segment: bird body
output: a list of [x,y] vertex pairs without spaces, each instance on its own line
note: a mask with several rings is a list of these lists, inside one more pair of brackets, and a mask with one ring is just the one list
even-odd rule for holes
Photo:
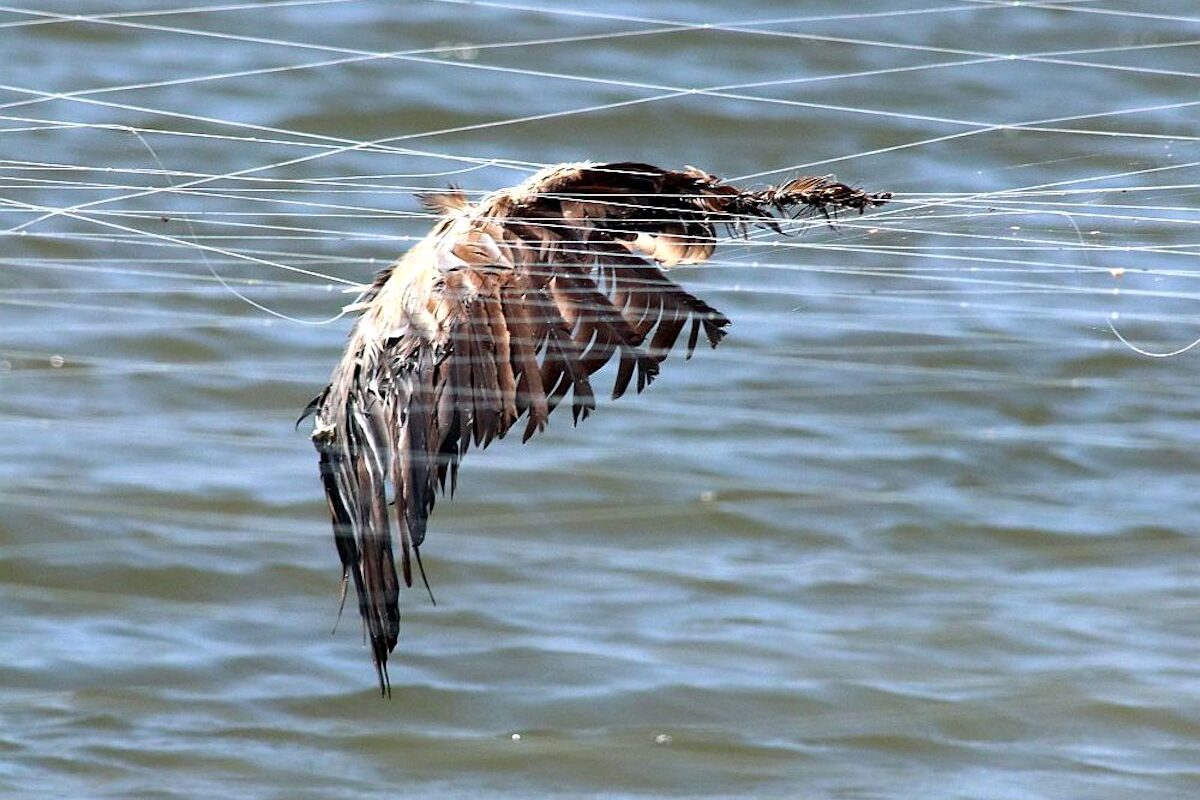
[[[353,582],[382,692],[391,692],[386,662],[398,638],[400,579],[409,587],[437,493],[454,488],[460,459],[471,445],[485,447],[525,418],[524,440],[543,429],[553,410],[568,398],[576,423],[596,407],[590,376],[610,361],[618,362],[612,396],[645,388],[689,323],[687,355],[690,359],[701,334],[716,348],[730,320],[671,280],[663,270],[675,265],[705,261],[714,249],[719,228],[745,234],[748,225],[768,225],[778,231],[777,217],[806,212],[833,215],[883,204],[891,195],[869,194],[826,178],[803,178],[757,192],[735,188],[695,168],[673,171],[638,163],[582,164],[549,167],[517,186],[492,193],[475,202],[455,190],[422,198],[440,217],[430,234],[382,273],[350,309],[361,312],[328,386],[310,405],[322,478],[345,582]],[[396,570],[393,531],[398,538],[400,570]]]

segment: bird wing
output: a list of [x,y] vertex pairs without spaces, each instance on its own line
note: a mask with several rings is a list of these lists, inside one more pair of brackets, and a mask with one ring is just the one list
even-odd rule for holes
[[[730,320],[671,280],[658,265],[702,261],[713,251],[716,226],[740,227],[796,205],[848,207],[865,194],[822,179],[803,187],[807,201],[781,190],[747,194],[697,170],[671,172],[639,163],[567,167],[548,171],[516,189],[495,193],[473,207],[456,195],[453,202],[434,199],[447,214],[430,235],[376,281],[359,304],[363,311],[329,386],[312,404],[322,477],[343,569],[353,580],[382,692],[390,692],[386,663],[399,632],[399,581],[395,567],[388,504],[391,489],[400,547],[400,573],[408,587],[438,493],[455,489],[459,460],[471,446],[485,447],[525,417],[523,441],[544,428],[550,414],[568,399],[576,423],[596,407],[590,376],[615,359],[614,397],[647,387],[688,324],[689,359],[702,331],[713,348],[721,341]],[[832,200],[812,200],[833,186]]]

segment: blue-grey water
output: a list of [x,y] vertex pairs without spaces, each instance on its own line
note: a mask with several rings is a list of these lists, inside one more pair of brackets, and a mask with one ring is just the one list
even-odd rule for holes
[[[1155,360],[1120,345],[1107,322],[1147,350],[1172,351],[1200,335],[1196,288],[1200,8],[1193,2],[711,2],[445,3],[432,0],[222,4],[32,0],[0,11],[0,797],[12,798],[737,797],[820,798],[1192,798],[1200,795],[1200,350]],[[509,439],[466,458],[456,498],[439,503],[423,553],[439,603],[408,592],[391,701],[380,700],[352,607],[334,633],[339,572],[310,444],[291,424],[338,359],[349,320],[314,326],[277,318],[245,301],[309,322],[333,317],[350,298],[336,281],[363,282],[429,227],[413,192],[454,182],[474,192],[513,183],[540,164],[588,158],[637,160],[768,181],[807,171],[898,194],[889,210],[797,236],[729,243],[712,266],[679,270],[679,279],[735,320],[722,348],[671,360],[646,394],[607,404],[577,429],[564,417],[528,446]]]

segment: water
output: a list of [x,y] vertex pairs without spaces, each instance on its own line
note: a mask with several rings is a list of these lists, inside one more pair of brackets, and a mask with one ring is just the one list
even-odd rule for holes
[[[554,13],[430,2],[395,4],[363,0],[24,25],[39,12],[81,13],[66,1],[0,13],[5,72],[0,140],[0,196],[55,210],[139,189],[152,193],[38,221],[29,210],[0,209],[0,423],[5,457],[0,460],[0,786],[5,797],[612,797],[1063,798],[1194,797],[1200,790],[1200,492],[1194,353],[1154,361],[1118,345],[1105,323],[1117,311],[1124,333],[1149,349],[1170,350],[1194,338],[1195,108],[1196,46],[1154,47],[1196,38],[1192,3],[1058,2],[1054,10],[960,2],[773,3],[553,4]],[[645,396],[608,403],[576,430],[563,418],[529,446],[508,440],[467,458],[456,499],[439,504],[424,555],[440,604],[407,593],[391,702],[380,700],[352,608],[334,635],[338,570],[309,442],[291,423],[339,356],[346,324],[301,325],[274,318],[233,296],[209,270],[270,309],[315,321],[337,314],[341,287],[264,261],[361,282],[424,232],[412,187],[496,188],[525,174],[505,164],[581,159],[639,159],[736,176],[799,165],[877,190],[973,193],[1089,179],[1082,194],[981,199],[966,217],[938,218],[936,209],[808,232],[780,248],[731,243],[715,268],[681,270],[679,279],[735,319],[727,343],[686,363],[674,357]],[[24,90],[72,92],[271,68],[278,71],[45,100]],[[1141,110],[897,147],[996,124]],[[316,158],[172,193],[163,188],[319,154]],[[743,87],[569,114],[696,87]],[[201,136],[57,126],[27,120],[126,126]],[[1105,51],[956,65],[995,54]],[[147,3],[86,4],[85,13],[162,9]],[[478,45],[584,36],[590,40],[488,49]],[[386,59],[361,56],[449,46],[463,50]],[[326,149],[391,136],[393,148]],[[13,161],[88,167],[63,172]]]

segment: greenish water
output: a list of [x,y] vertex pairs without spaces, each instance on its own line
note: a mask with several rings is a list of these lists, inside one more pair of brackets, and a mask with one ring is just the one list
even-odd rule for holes
[[[0,792],[4,797],[269,798],[457,797],[1188,798],[1200,795],[1200,510],[1197,353],[1150,360],[1120,345],[1106,326],[1113,312],[1140,346],[1169,351],[1196,337],[1197,45],[1200,18],[1191,2],[965,2],[554,3],[539,11],[498,5],[357,0],[143,16],[156,3],[41,2],[0,13],[0,620]],[[475,191],[516,182],[531,165],[584,158],[639,160],[777,180],[795,168],[898,194],[890,211],[788,239],[728,243],[713,267],[680,269],[679,279],[735,320],[721,349],[671,361],[646,395],[607,404],[576,430],[563,418],[529,446],[509,440],[467,457],[455,500],[438,504],[424,556],[440,605],[409,592],[390,702],[380,700],[352,608],[334,636],[339,572],[309,441],[291,425],[339,356],[347,321],[309,326],[274,318],[232,295],[212,270],[260,305],[311,321],[332,317],[348,298],[334,282],[277,268],[278,264],[361,282],[427,230],[412,192],[453,182]],[[969,195],[1048,185],[1075,194]],[[92,22],[37,15],[126,13]],[[1069,118],[1019,130],[987,126]]]

